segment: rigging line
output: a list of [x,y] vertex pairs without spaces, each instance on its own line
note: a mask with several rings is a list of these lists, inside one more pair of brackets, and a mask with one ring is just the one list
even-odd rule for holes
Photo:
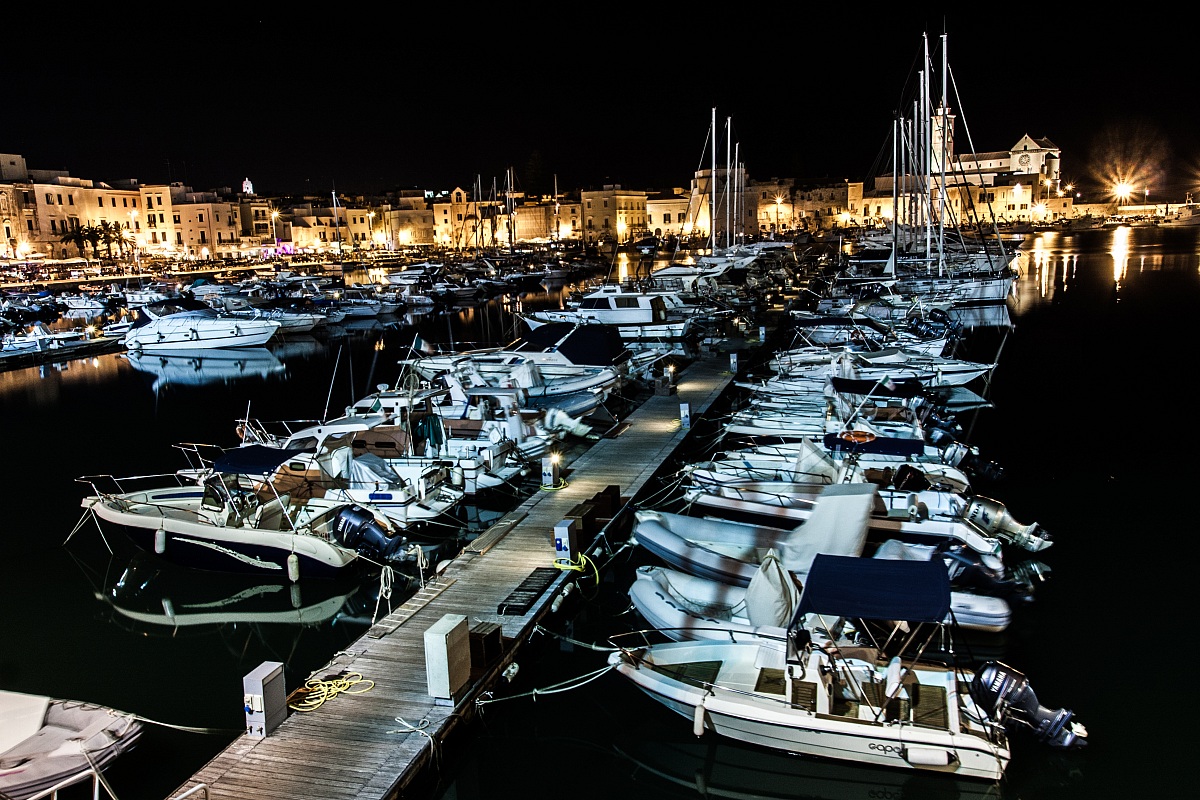
[[329,390],[327,395],[327,399],[322,419],[328,419],[329,411],[333,389],[342,352],[344,345],[339,345],[338,351],[335,360],[334,368],[332,372]]

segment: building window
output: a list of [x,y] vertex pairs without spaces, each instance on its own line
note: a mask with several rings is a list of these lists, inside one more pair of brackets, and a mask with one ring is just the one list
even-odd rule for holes
[[182,247],[183,243],[182,236],[182,232],[176,232],[176,244]]
[[122,198],[122,206],[127,208],[128,206],[128,198]]
[[47,205],[53,205],[53,195],[50,193],[46,193],[45,200]]
[[217,243],[220,244],[222,243],[222,236],[221,232],[217,232]]
[[[56,221],[52,219],[50,221],[50,229],[52,234],[57,234]],[[66,232],[64,228],[64,233]]]
[[[177,213],[173,215],[173,222],[176,226],[180,224],[180,215]],[[161,216],[160,214],[160,218],[161,220]]]
[[114,209],[115,208],[117,204],[116,202],[116,198],[114,197],[115,198],[111,198],[111,205]]
[[197,221],[200,223],[204,223],[204,217],[203,213],[198,213],[197,217]]
[[73,195],[68,195],[68,203],[70,206],[74,206],[74,199]]

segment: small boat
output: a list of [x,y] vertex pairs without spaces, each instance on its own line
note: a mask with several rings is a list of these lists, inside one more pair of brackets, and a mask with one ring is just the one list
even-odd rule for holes
[[0,691],[0,797],[15,800],[55,796],[60,789],[89,780],[93,782],[93,795],[99,797],[100,773],[138,743],[144,724],[134,716],[100,705],[9,691]]
[[619,286],[605,285],[582,296],[578,307],[555,310],[532,311],[520,316],[530,328],[556,322],[589,323],[602,323],[615,326],[625,340],[682,339],[689,335],[704,316],[684,309],[685,304],[675,298],[676,310],[669,308],[666,293],[629,290]]
[[76,479],[93,490],[80,505],[99,522],[121,528],[140,549],[173,563],[196,569],[264,575],[296,581],[302,577],[336,577],[363,557],[385,564],[411,563],[419,558],[404,533],[373,505],[328,497],[305,489],[300,481],[293,486],[284,486],[278,469],[303,451],[258,446],[234,448],[209,461],[194,445],[188,461],[197,465],[172,474],[117,478],[113,476],[86,476]]
[[[644,632],[613,638],[608,664],[637,688],[687,720],[698,737],[710,730],[719,736],[799,755],[987,781],[1001,780],[1011,760],[1008,732],[1019,730],[1054,748],[1071,749],[1085,746],[1088,733],[1069,710],[1042,707],[1023,673],[1000,662],[986,662],[975,670],[925,657],[933,642],[953,634],[954,626],[944,622],[951,610],[948,573],[934,562],[892,561],[820,554],[815,558],[783,642],[772,645],[718,639],[645,643]],[[853,620],[853,637],[843,633]]]
[[279,322],[267,319],[245,319],[222,314],[205,303],[191,298],[180,297],[142,305],[137,311],[137,319],[123,337],[124,345],[131,350],[168,350],[206,348],[259,346],[264,344],[274,336],[281,326]]

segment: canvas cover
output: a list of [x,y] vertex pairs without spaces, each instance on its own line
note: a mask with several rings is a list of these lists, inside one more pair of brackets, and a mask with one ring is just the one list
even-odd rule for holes
[[927,561],[889,560],[820,554],[814,560],[805,582],[797,612],[792,621],[793,626],[802,625],[804,614],[813,613],[834,617],[938,623],[942,622],[950,612],[950,586],[948,572],[941,560]]
[[260,476],[269,475],[282,463],[303,453],[311,453],[312,451],[289,449],[254,444],[226,450],[214,463],[214,470],[221,473]]
[[763,559],[757,571],[749,583],[744,596],[745,607],[748,621],[755,626],[787,627],[798,606],[800,597],[800,586],[791,573],[785,568],[772,548]]
[[821,553],[857,556],[862,553],[868,532],[871,511],[875,501],[876,488],[873,484],[856,483],[852,484],[834,484],[824,488],[811,515],[780,545],[782,562],[788,571],[795,573],[804,581],[816,556]]

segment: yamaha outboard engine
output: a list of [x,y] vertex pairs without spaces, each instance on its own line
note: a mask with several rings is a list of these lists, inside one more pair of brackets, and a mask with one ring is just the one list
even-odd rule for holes
[[368,510],[356,505],[349,505],[339,511],[334,521],[333,532],[334,538],[345,547],[355,550],[362,556],[376,560],[389,561],[402,554],[408,542],[405,536],[396,535],[377,522],[374,515]]
[[964,513],[964,518],[988,535],[995,535],[1019,547],[1032,552],[1037,552],[1051,545],[1051,535],[1036,523],[1024,525],[1014,520],[1004,505],[992,499],[976,495],[971,500]]
[[988,661],[975,675],[969,687],[970,697],[993,718],[1007,726],[1011,724],[1028,728],[1042,741],[1054,747],[1081,747],[1086,745],[1086,731],[1082,725],[1070,723],[1074,712],[1065,709],[1051,710],[1040,705],[1024,674],[1000,662]]

